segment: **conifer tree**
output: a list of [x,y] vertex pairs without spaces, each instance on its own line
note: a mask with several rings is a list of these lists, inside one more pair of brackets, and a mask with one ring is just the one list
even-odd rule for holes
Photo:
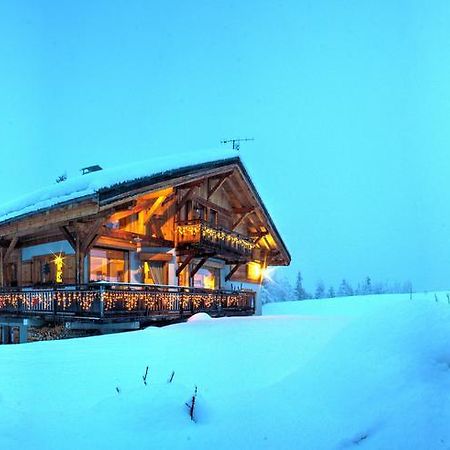
[[297,300],[303,300],[307,298],[307,294],[303,287],[303,282],[302,284],[303,279],[300,271],[298,271],[296,283],[295,292],[295,296]]
[[323,282],[321,281],[320,280],[317,284],[315,294],[315,298],[318,299],[324,298],[325,292],[325,287]]
[[354,292],[351,286],[347,281],[346,279],[343,279],[339,287],[338,294],[338,296],[353,296],[354,294]]

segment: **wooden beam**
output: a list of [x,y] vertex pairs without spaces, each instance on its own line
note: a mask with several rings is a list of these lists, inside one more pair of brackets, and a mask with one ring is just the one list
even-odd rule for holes
[[154,203],[148,211],[146,211],[145,210],[143,223],[146,224],[151,218],[162,204],[166,198],[166,196],[161,196],[156,199]]
[[248,210],[241,215],[234,223],[231,228],[231,231],[233,231],[246,217],[254,211],[254,209],[250,209],[252,210]]
[[29,235],[42,230],[54,228],[62,224],[66,224],[72,220],[78,220],[83,217],[97,215],[99,210],[96,202],[88,201],[75,205],[71,204],[60,208],[51,209],[41,213],[30,215],[30,217],[25,217],[21,219],[13,220],[0,226],[0,236],[15,236],[19,237]]
[[112,222],[116,222],[134,213],[133,208],[129,208],[129,209],[116,212],[110,216],[109,221]]
[[176,192],[172,192],[169,196],[166,197],[161,206],[164,207],[167,205],[176,198]]
[[[225,181],[233,172],[231,171],[229,172],[228,172],[219,177],[218,178],[216,184],[210,188],[208,188],[208,190],[207,199],[208,199],[223,185]],[[207,180],[212,181],[211,177]]]
[[265,238],[269,233],[264,233],[257,237],[257,239],[253,242],[255,246],[259,243],[261,239]]
[[187,265],[191,262],[195,255],[191,254],[189,255],[188,255],[178,268],[176,272],[176,276],[178,277]]
[[179,212],[184,205],[189,199],[194,190],[197,186],[196,185],[191,187],[190,187],[178,203],[176,210],[176,214],[179,213]]
[[237,263],[231,268],[230,272],[226,275],[225,280],[226,281],[230,281],[231,278],[243,263]]
[[202,185],[208,177],[204,175],[200,177],[202,178],[197,178],[196,180],[184,183],[178,184],[177,187],[179,189],[186,189],[194,187],[198,187]]
[[195,275],[205,263],[207,261],[208,257],[203,257],[191,272],[190,274],[190,278],[193,279]]
[[206,199],[199,196],[192,196],[191,198],[192,200],[197,202],[203,206],[207,208],[210,208],[215,210],[221,214],[225,216],[229,217],[232,215],[232,211],[221,206],[217,204],[207,200]]
[[106,220],[105,217],[103,217],[96,220],[87,231],[80,242],[81,244],[81,253],[86,254],[90,249],[95,242],[95,240],[99,237],[101,228],[104,224]]
[[69,243],[74,251],[76,250],[76,241],[74,237],[66,226],[62,225],[64,226],[60,226],[59,229],[65,238]]
[[253,207],[245,206],[247,207],[233,208],[232,207],[232,212],[238,214],[242,214],[246,213],[253,212],[255,208]]
[[11,241],[4,255],[3,264],[7,263],[12,252],[13,252],[18,240],[18,238],[16,235]]

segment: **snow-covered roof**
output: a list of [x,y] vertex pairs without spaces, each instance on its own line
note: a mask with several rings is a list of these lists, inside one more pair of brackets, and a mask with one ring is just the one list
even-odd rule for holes
[[167,172],[198,165],[222,161],[238,157],[236,150],[212,150],[201,152],[175,154],[168,156],[160,157],[112,168],[70,178],[63,182],[57,183],[47,187],[38,189],[31,193],[12,200],[0,206],[0,223],[28,214],[37,212],[46,209],[77,199],[86,198],[95,195],[101,191],[121,184],[163,174]]

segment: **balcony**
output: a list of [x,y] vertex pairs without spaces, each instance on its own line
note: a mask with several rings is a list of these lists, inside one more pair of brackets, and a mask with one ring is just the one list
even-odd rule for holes
[[178,249],[189,248],[194,248],[200,251],[210,251],[220,256],[243,259],[250,259],[255,245],[252,240],[238,233],[214,226],[202,220],[197,219],[177,223],[176,228],[176,244]]
[[182,320],[198,312],[206,312],[213,316],[249,315],[254,313],[255,303],[255,292],[247,290],[219,290],[174,286],[118,283],[101,283],[83,285],[59,285],[52,288],[0,288],[0,316],[40,317],[50,321],[80,321],[88,319],[103,320],[139,320],[143,323],[157,320],[161,321]]

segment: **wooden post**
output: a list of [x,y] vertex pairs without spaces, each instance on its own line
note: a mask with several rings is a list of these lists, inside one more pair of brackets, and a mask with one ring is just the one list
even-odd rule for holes
[[4,264],[3,251],[4,251],[3,247],[0,247],[0,287],[4,287]]
[[104,316],[104,286],[100,285],[99,298],[99,307],[100,309],[99,314],[102,319]]
[[231,280],[231,278],[234,274],[239,268],[243,263],[236,263],[233,268],[231,268],[229,273],[226,275],[225,280],[227,282]]
[[77,285],[81,284],[80,283],[81,278],[80,273],[80,243],[79,234],[77,233],[76,241],[75,258],[75,274],[76,272],[75,280]]
[[22,249],[20,248],[18,249],[17,262],[17,286],[20,287],[21,287],[23,283],[22,278]]

